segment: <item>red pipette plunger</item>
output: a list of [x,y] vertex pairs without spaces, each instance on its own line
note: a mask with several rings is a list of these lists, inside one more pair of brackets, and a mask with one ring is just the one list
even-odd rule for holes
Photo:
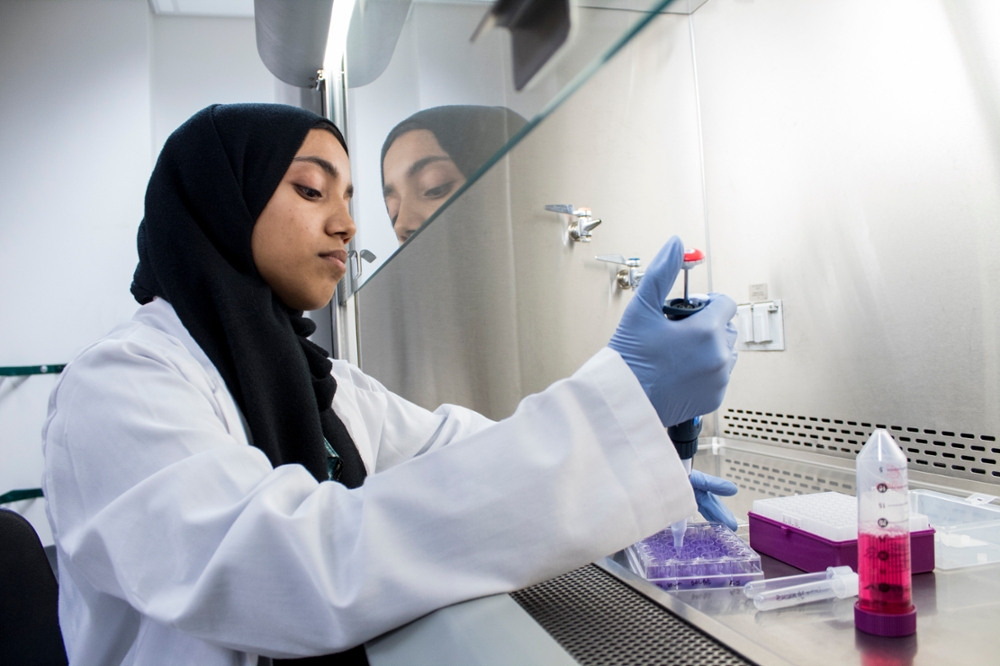
[[684,273],[684,297],[672,299],[663,305],[662,309],[669,319],[674,320],[682,319],[699,311],[709,304],[707,300],[689,297],[688,271],[705,261],[705,253],[696,248],[685,250],[683,260],[682,269]]

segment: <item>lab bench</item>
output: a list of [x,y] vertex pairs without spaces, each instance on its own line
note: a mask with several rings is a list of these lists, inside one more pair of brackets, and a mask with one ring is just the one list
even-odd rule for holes
[[[853,599],[832,600],[772,611],[757,611],[739,588],[709,589],[666,592],[630,572],[621,553],[555,579],[514,593],[473,600],[444,608],[367,644],[371,666],[427,664],[528,664],[563,665],[650,664],[869,665],[905,666],[1000,663],[1000,563],[912,576],[913,601],[918,610],[918,633],[906,638],[879,638],[854,630]],[[854,494],[853,460],[734,439],[703,438],[694,467],[735,481],[741,491],[726,503],[741,522],[740,535],[747,539],[746,515],[757,498],[832,490]],[[910,471],[910,487],[960,494],[997,491],[993,485]],[[760,556],[766,579],[794,574],[800,571],[766,555]]]

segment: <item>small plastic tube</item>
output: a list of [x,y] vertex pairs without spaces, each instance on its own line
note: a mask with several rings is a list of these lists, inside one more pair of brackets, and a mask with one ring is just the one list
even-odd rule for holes
[[794,586],[819,581],[827,580],[837,575],[845,575],[852,572],[851,566],[840,566],[838,567],[828,567],[825,571],[775,578],[752,581],[746,584],[743,589],[746,597],[752,599],[757,595],[763,592],[767,592],[782,588]]
[[841,599],[856,596],[858,592],[858,575],[852,572],[848,574],[835,576],[831,578],[793,586],[781,588],[763,592],[756,595],[753,600],[755,607],[761,611],[765,611],[834,598]]

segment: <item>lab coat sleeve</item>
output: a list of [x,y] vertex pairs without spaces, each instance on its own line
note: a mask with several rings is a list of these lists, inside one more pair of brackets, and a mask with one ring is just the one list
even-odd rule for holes
[[364,374],[355,366],[345,361],[334,360],[333,372],[339,386],[332,406],[352,435],[369,471],[383,471],[413,457],[439,448],[493,425],[493,421],[470,409],[448,404],[442,405],[432,412],[411,402],[388,390],[376,380]]
[[97,590],[123,599],[150,619],[217,645],[274,657],[306,656],[344,650],[445,605],[534,584],[609,554],[696,511],[693,495],[682,466],[634,376],[615,352],[604,349],[572,377],[524,400],[512,417],[485,427],[367,478],[362,488],[350,490],[334,482],[318,483],[298,464],[272,468],[262,451],[238,442],[225,429],[198,374],[163,351],[129,339],[91,349],[69,367],[51,401],[46,433],[46,491],[53,528],[64,552]]

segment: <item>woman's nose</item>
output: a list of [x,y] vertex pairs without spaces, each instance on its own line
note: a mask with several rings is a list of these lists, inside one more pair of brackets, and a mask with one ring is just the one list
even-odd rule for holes
[[344,243],[349,242],[356,234],[357,229],[350,212],[348,205],[339,206],[331,212],[327,219],[326,228],[326,232],[331,235],[340,235],[344,236]]
[[398,214],[394,226],[397,234],[401,233],[407,235],[420,227],[426,219],[426,216],[419,206],[415,206],[411,203],[404,200],[401,202]]

